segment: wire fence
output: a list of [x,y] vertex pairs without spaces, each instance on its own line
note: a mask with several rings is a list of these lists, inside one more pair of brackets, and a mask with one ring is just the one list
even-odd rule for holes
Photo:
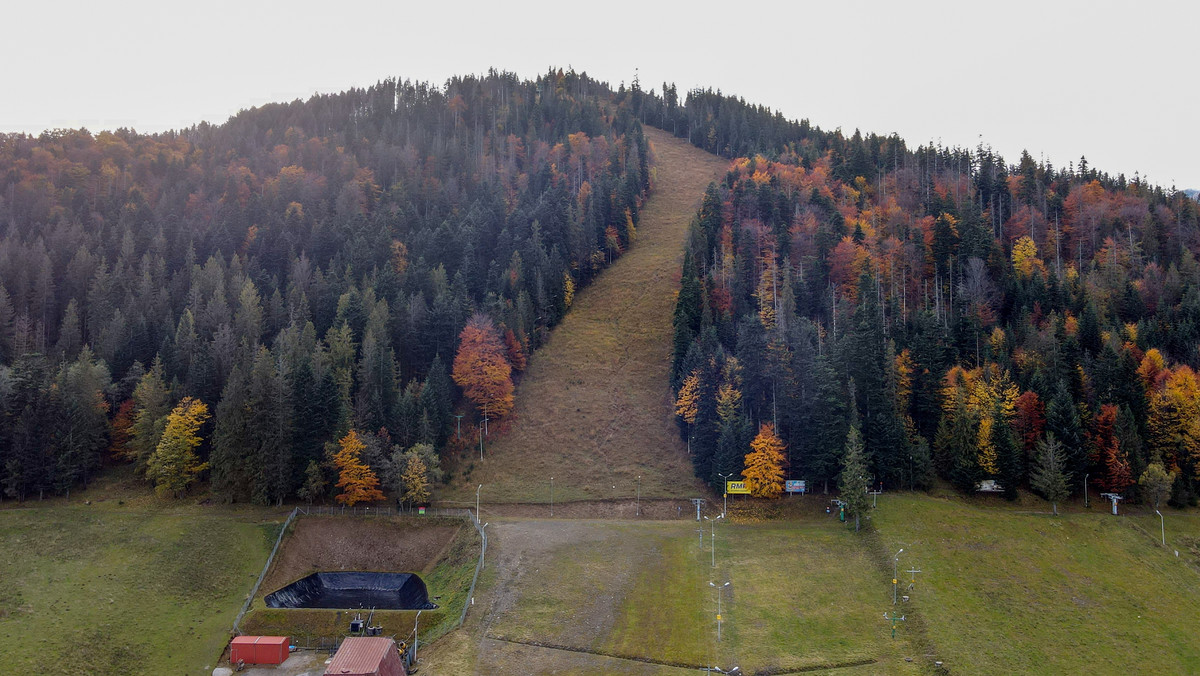
[[[241,635],[240,623],[250,607],[278,551],[285,533],[298,515],[313,516],[346,516],[377,517],[418,516],[452,518],[462,518],[471,523],[481,537],[481,547],[479,557],[466,600],[456,626],[461,626],[465,620],[468,608],[472,605],[475,587],[484,564],[487,546],[487,538],[484,526],[479,520],[475,512],[467,508],[419,507],[390,507],[309,505],[295,507],[281,528],[274,546],[251,592],[235,620],[233,627],[233,635]],[[298,647],[319,650],[335,650],[339,641],[324,637],[309,636],[292,638]]]
[[463,508],[423,507],[389,507],[355,506],[351,507],[332,505],[311,505],[296,507],[300,514],[307,515],[353,516],[372,517],[423,516],[459,518],[466,518],[470,510]]
[[261,585],[268,571],[279,548],[283,537],[289,527],[297,515],[299,507],[293,509],[284,523],[280,530],[273,548],[251,592],[247,598],[241,610],[238,614],[233,625],[233,631],[234,635],[240,635],[240,623],[249,608]]
[[465,620],[467,612],[473,603],[475,587],[480,573],[484,564],[487,546],[487,538],[485,528],[481,524],[476,514],[467,508],[459,511],[465,511],[467,517],[475,527],[481,538],[481,547],[480,554],[468,593],[467,597],[464,602],[463,610],[456,626],[461,626]]

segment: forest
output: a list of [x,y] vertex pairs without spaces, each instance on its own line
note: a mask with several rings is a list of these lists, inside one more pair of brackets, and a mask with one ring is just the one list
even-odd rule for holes
[[[710,187],[692,224],[676,308],[672,377],[680,432],[687,439],[697,475],[719,490],[728,476],[807,479],[820,490],[854,470],[859,488],[927,488],[938,477],[969,493],[989,479],[1011,499],[1028,486],[1055,501],[1088,488],[1155,502],[1169,495],[1173,505],[1195,504],[1200,462],[1200,204],[1183,192],[1097,171],[1083,158],[1063,169],[1023,154],[1014,166],[990,148],[910,147],[899,137],[827,132],[719,92],[696,90],[681,104],[673,84],[633,98],[635,116],[734,162],[724,180]],[[763,448],[776,449],[765,475]]]
[[567,310],[576,292],[635,240],[639,208],[651,187],[651,152],[627,97],[582,74],[553,70],[532,81],[495,70],[434,85],[390,78],[371,87],[246,110],[224,122],[157,134],[77,129],[0,136],[0,496],[22,500],[84,488],[106,465],[128,463],[162,495],[183,495],[199,480],[222,500],[267,503],[332,495],[337,481],[347,502],[380,497],[379,486],[417,502],[442,475],[439,458],[457,442],[459,388],[481,414],[499,418],[511,405],[512,378]]

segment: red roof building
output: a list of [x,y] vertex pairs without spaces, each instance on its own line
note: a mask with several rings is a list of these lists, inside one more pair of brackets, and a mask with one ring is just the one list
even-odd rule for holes
[[238,636],[231,641],[230,663],[236,665],[240,662],[244,664],[259,664],[278,665],[286,661],[289,655],[289,637],[279,636]]
[[393,639],[380,637],[351,637],[345,639],[324,672],[326,676],[406,676],[406,672],[399,652]]

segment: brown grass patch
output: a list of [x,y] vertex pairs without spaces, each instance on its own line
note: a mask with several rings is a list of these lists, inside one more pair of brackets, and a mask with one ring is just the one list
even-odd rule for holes
[[727,162],[660,131],[646,128],[658,159],[655,190],[642,211],[635,245],[577,296],[571,311],[554,331],[547,345],[534,354],[516,394],[515,421],[510,431],[487,444],[484,460],[464,458],[462,464],[470,469],[442,494],[443,499],[473,503],[476,485],[483,483],[483,502],[549,502],[551,476],[555,477],[555,500],[634,498],[640,475],[642,497],[685,497],[707,492],[695,481],[687,453],[674,424],[668,381],[672,332],[672,316],[687,229],[707,185],[727,169]]
[[264,596],[313,572],[348,570],[425,573],[431,568],[462,526],[461,521],[437,519],[324,516],[307,516],[297,518],[285,539],[260,589],[260,596]]

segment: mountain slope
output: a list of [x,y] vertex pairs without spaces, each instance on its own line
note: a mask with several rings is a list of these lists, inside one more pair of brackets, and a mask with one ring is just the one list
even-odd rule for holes
[[506,433],[498,435],[494,429],[481,464],[476,455],[475,468],[463,485],[449,491],[446,498],[465,498],[482,482],[482,499],[488,502],[549,501],[550,477],[554,477],[555,500],[635,496],[640,475],[642,496],[680,496],[697,494],[685,447],[676,434],[667,382],[672,336],[671,313],[678,288],[679,268],[687,228],[707,185],[726,169],[725,161],[650,127],[645,128],[657,154],[656,189],[643,208],[634,246],[576,298],[573,306],[547,344],[534,355],[516,394],[516,419]]

